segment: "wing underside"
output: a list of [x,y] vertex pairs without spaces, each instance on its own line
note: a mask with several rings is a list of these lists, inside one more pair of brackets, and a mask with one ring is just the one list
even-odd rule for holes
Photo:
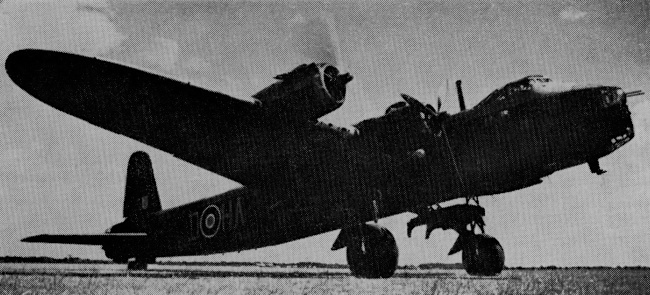
[[242,100],[145,71],[99,59],[67,53],[33,49],[25,49],[10,53],[5,65],[7,73],[16,84],[32,96],[59,110],[107,130],[123,135],[171,154],[180,159],[244,184],[250,181],[244,172],[233,167],[238,165],[229,158],[232,147],[231,140],[236,137],[239,144],[251,134],[256,122],[258,106],[252,101]]
[[314,122],[296,122],[286,119],[264,117],[264,113],[256,103],[238,99],[145,71],[99,59],[67,53],[33,49],[25,49],[10,53],[5,65],[8,74],[17,85],[37,99],[63,112],[115,133],[120,134],[173,155],[182,160],[250,187],[264,187],[273,186],[283,188],[296,182],[296,178],[308,178],[318,182],[326,182],[323,186],[328,187],[337,182],[336,177],[322,178],[322,174],[302,176],[302,171],[308,168],[339,167],[341,171],[345,170],[346,159],[359,157],[353,148],[343,148],[344,140],[348,133],[339,131]]

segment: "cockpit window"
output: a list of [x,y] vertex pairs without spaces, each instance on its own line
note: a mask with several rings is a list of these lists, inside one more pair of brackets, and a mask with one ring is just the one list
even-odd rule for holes
[[533,85],[537,83],[548,83],[552,80],[548,78],[541,75],[531,75],[533,76],[528,76],[516,81],[507,84],[503,87],[494,91],[478,104],[477,106],[483,106],[488,105],[501,100],[506,99],[511,95],[522,92],[529,91],[533,89]]
[[532,88],[530,81],[519,81],[521,82],[517,82],[509,84],[505,87],[507,94],[510,95],[517,92],[526,91],[531,90]]
[[494,102],[504,99],[505,97],[503,89],[497,89],[488,95],[487,97],[477,104],[477,107],[480,107],[489,105],[493,103]]

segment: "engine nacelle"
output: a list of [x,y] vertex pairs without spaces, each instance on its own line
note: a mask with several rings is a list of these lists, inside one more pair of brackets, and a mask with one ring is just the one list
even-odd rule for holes
[[348,73],[342,75],[336,67],[326,64],[318,64],[313,63],[301,65],[289,72],[275,76],[278,81],[252,96],[259,100],[266,113],[272,115],[287,116],[291,118],[311,120],[315,120],[339,108],[345,101],[346,84],[352,80],[352,76]]

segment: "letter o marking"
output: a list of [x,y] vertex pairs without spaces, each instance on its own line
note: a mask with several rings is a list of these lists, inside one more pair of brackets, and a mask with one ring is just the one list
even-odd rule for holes
[[200,221],[200,227],[202,235],[207,238],[211,238],[217,234],[221,226],[221,213],[218,207],[214,205],[210,205],[203,210]]

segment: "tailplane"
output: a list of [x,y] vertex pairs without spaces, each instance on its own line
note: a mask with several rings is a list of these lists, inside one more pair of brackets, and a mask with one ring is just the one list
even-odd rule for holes
[[128,219],[133,219],[138,220],[152,213],[160,211],[161,207],[152,165],[149,155],[142,151],[137,151],[131,155],[128,163],[123,216]]
[[43,234],[24,238],[22,242],[92,245],[101,245],[108,258],[118,263],[125,263],[130,259],[135,257],[135,261],[129,262],[128,269],[146,269],[147,263],[154,263],[156,258],[146,251],[146,246],[149,242],[148,235],[150,228],[150,214],[161,211],[161,206],[150,158],[146,152],[139,151],[132,154],[128,162],[124,204],[123,213],[125,220],[110,227],[105,233],[97,234]]

